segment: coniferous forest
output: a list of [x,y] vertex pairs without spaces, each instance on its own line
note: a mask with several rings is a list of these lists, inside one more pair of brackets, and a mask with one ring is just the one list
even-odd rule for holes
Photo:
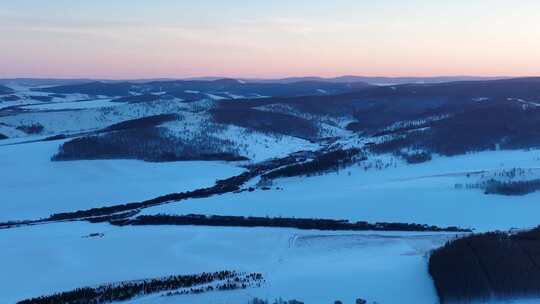
[[[168,277],[135,281],[121,282],[103,285],[95,287],[84,287],[69,291],[20,301],[16,304],[63,304],[68,303],[87,304],[110,303],[129,300],[135,297],[165,292],[167,296],[175,295],[175,291],[179,294],[185,294],[207,292],[218,290],[223,290],[244,289],[253,285],[258,284],[263,281],[263,276],[259,273],[252,273],[246,274],[233,271],[219,271],[219,272],[195,274],[196,275],[180,275]],[[209,285],[202,287],[198,286],[215,282],[215,286]]]
[[429,259],[429,272],[433,278],[438,295],[441,303],[468,302],[482,300],[506,299],[536,297],[540,295],[540,227],[532,230],[512,234],[501,232],[492,232],[481,234],[475,234],[451,241],[442,247],[433,251]]

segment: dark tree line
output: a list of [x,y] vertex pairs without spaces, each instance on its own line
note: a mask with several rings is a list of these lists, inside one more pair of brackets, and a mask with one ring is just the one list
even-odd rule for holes
[[112,96],[127,96],[131,95],[131,91],[136,89],[135,85],[127,82],[106,83],[97,81],[93,82],[80,84],[70,84],[51,87],[31,89],[34,91],[48,92],[52,93],[63,94],[70,94],[75,93],[86,94],[95,96],[99,95]]
[[361,150],[356,148],[344,150],[340,149],[315,156],[313,160],[294,164],[272,171],[262,176],[263,179],[269,180],[282,177],[288,177],[321,174],[330,171],[336,171],[346,167],[356,162],[365,160],[368,158],[361,154]]
[[261,273],[249,273],[249,274],[234,277],[233,279],[229,278],[225,281],[221,283],[218,283],[214,286],[211,285],[203,287],[193,287],[191,288],[173,292],[169,292],[164,296],[173,296],[191,294],[198,294],[206,292],[210,292],[216,290],[221,291],[241,289],[245,289],[253,286],[260,287],[262,282],[264,281],[263,277]]
[[51,96],[46,96],[36,95],[32,95],[34,96],[29,96],[30,99],[37,100],[43,102],[48,102],[52,101],[53,97]]
[[486,150],[507,149],[515,149],[540,147],[540,108],[504,99],[490,101],[489,103],[470,107],[463,111],[453,114],[446,118],[424,124],[426,129],[416,130],[399,130],[393,133],[395,138],[372,146],[371,151],[378,153],[398,152],[405,148],[419,149],[443,155],[450,156]]
[[322,219],[307,218],[259,217],[204,215],[191,214],[189,215],[144,215],[129,219],[125,218],[117,219],[106,217],[92,220],[95,221],[107,221],[112,224],[120,226],[133,225],[188,225],[211,226],[242,227],[275,227],[305,229],[327,230],[336,231],[342,230],[347,231],[364,231],[368,230],[383,231],[439,231],[458,232],[471,231],[455,227],[449,227],[443,228],[435,226],[411,223],[391,223],[385,222],[369,223],[364,221],[350,222],[346,220]]
[[250,165],[247,171],[235,176],[225,179],[216,181],[215,185],[210,187],[197,189],[196,190],[177,193],[172,193],[147,200],[139,202],[133,202],[102,207],[98,207],[84,210],[79,210],[70,212],[56,213],[45,219],[21,221],[13,221],[4,223],[0,223],[0,228],[9,228],[61,220],[72,220],[94,218],[97,222],[100,217],[112,215],[122,217],[128,217],[134,215],[129,213],[125,216],[118,213],[131,212],[136,212],[140,209],[146,208],[166,203],[194,198],[202,198],[232,192],[239,191],[241,186],[251,179],[279,167],[289,165],[297,161],[296,157],[290,156],[281,158],[268,160],[261,163]]
[[123,282],[103,285],[96,287],[87,287],[79,288],[74,290],[36,298],[19,301],[17,304],[62,304],[66,303],[87,304],[109,303],[117,301],[125,301],[135,297],[184,288],[188,288],[217,281],[226,281],[220,285],[222,290],[238,288],[236,283],[242,282],[239,288],[249,280],[259,281],[263,279],[262,274],[258,273],[250,274],[244,277],[240,274],[234,271],[220,271],[212,273],[204,273],[192,275],[181,275],[155,279]]
[[431,254],[429,261],[429,271],[433,279],[441,303],[464,302],[469,302],[481,300],[504,299],[536,296],[540,296],[540,254],[540,229],[536,228],[530,231],[513,234],[494,232],[473,235],[451,241]]
[[223,124],[230,124],[267,133],[271,133],[288,135],[300,138],[311,139],[316,139],[319,135],[319,129],[316,123],[312,121],[292,115],[258,110],[246,108],[238,108],[220,107],[210,111],[215,122]]
[[48,96],[53,97],[60,98],[64,98],[67,96],[63,94],[52,93],[54,94],[48,94]]
[[429,122],[425,122],[423,123],[417,123],[419,124],[413,123],[406,123],[404,126],[387,130],[379,131],[372,135],[374,137],[378,137],[382,136],[398,134],[406,132],[424,128],[429,127]]
[[147,124],[149,121],[139,121],[135,122],[122,123],[109,127],[106,133],[76,138],[63,144],[51,160],[58,161],[89,159],[137,159],[154,162],[190,160],[220,160],[231,161],[246,160],[247,158],[239,154],[232,141],[211,136],[205,137],[198,137],[188,141],[179,139],[168,134],[166,129],[159,127],[138,127],[133,124]]
[[[271,302],[265,299],[263,299],[255,297],[248,302],[248,304],[304,304],[304,302],[295,299],[289,300],[288,301],[281,298],[275,300]],[[357,298],[354,303],[357,304],[366,304],[369,303],[365,300],[361,298]],[[337,300],[333,302],[335,303],[333,304],[343,304],[343,302],[339,300]],[[377,304],[377,302],[373,302],[373,304]]]
[[168,202],[177,201],[195,198],[203,198],[240,190],[240,186],[255,176],[251,171],[248,171],[236,176],[223,180],[217,181],[215,185],[211,187],[198,189],[196,190],[177,193],[173,193],[161,196],[140,202],[135,202],[117,205],[80,210],[71,212],[52,214],[46,221],[81,219],[83,218],[104,216],[139,209],[146,208]]
[[4,96],[0,96],[0,100],[3,101],[16,101],[22,99],[16,95],[6,95]]
[[149,94],[143,94],[141,95],[128,96],[117,98],[110,101],[113,102],[118,102],[137,103],[151,102],[155,101],[160,100],[160,96],[159,95]]
[[59,134],[51,136],[50,136],[43,139],[43,141],[52,141],[66,139],[68,136],[64,134]]
[[267,300],[265,300],[255,297],[248,302],[248,304],[304,304],[304,302],[297,300],[294,299],[290,300],[284,300],[280,298],[273,301],[274,302],[270,302]]
[[423,151],[419,151],[421,152],[402,152],[398,153],[398,157],[399,156],[405,160],[408,164],[415,164],[422,163],[430,161],[432,157],[431,153]]
[[131,129],[138,129],[154,127],[166,122],[174,121],[179,119],[179,116],[176,114],[159,114],[161,115],[156,115],[139,118],[120,122],[109,126],[104,129],[106,131],[115,131]]
[[6,86],[2,85],[0,85],[0,95],[9,94],[13,93],[14,91],[14,90]]
[[44,129],[43,125],[42,125],[38,123],[32,123],[34,124],[26,125],[22,125],[15,128],[28,134],[37,134],[41,133]]
[[535,192],[540,190],[540,179],[535,179],[533,180],[511,181],[506,182],[502,181],[491,180],[486,183],[485,190],[485,194],[497,194],[513,196],[518,195],[524,195]]

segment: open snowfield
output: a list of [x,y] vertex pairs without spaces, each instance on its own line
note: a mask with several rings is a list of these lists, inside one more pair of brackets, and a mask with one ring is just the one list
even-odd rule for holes
[[50,161],[61,142],[40,142],[0,147],[0,193],[2,193],[0,201],[0,221],[42,218],[56,212],[71,211],[147,199],[174,192],[179,192],[213,185],[216,179],[220,179],[241,173],[243,169],[221,162],[188,162],[154,163],[132,160],[104,160],[57,162]]
[[[93,224],[74,222],[0,230],[0,261],[10,261],[4,264],[0,273],[1,303],[11,303],[24,298],[110,282],[158,277],[174,274],[185,274],[221,270],[233,270],[263,273],[267,282],[260,288],[226,292],[216,292],[200,295],[178,296],[171,298],[153,296],[135,299],[129,303],[191,303],[195,304],[224,303],[246,303],[250,297],[300,299],[309,303],[333,303],[337,298],[349,304],[359,297],[382,303],[436,303],[436,294],[427,270],[426,252],[442,244],[455,234],[380,232],[341,233],[284,229],[161,226],[155,227],[116,227],[105,224]],[[103,238],[84,238],[91,233],[105,233]]]
[[[152,278],[169,275],[231,270],[262,273],[267,281],[261,288],[172,297],[149,296],[127,301],[132,304],[228,304],[245,303],[253,296],[271,300],[278,298],[303,300],[306,304],[333,303],[335,299],[352,304],[357,297],[380,303],[436,303],[437,299],[433,284],[427,272],[427,253],[456,235],[448,233],[351,232],[326,232],[289,229],[170,226],[117,227],[106,224],[73,222],[51,224],[0,230],[0,261],[5,261],[0,272],[0,303],[14,303],[18,300],[77,288],[119,281]],[[456,184],[464,185],[477,182],[485,174],[515,167],[532,169],[535,173],[540,167],[540,150],[524,151],[493,151],[450,157],[436,157],[430,162],[410,166],[400,161],[384,170],[364,169],[362,164],[320,176],[277,179],[269,191],[230,193],[202,199],[192,199],[144,209],[141,214],[206,214],[330,218],[379,222],[411,222],[441,226],[458,226],[482,231],[532,227],[540,224],[540,192],[519,196],[485,195],[481,189],[456,188]],[[57,162],[49,161],[63,141],[50,141],[0,146],[0,221],[42,218],[57,213],[144,200],[165,194],[212,186],[215,181],[240,174],[244,169],[222,162],[188,162],[154,163],[130,160],[108,160]],[[86,130],[107,125],[114,121],[139,116],[138,111],[160,113],[166,109],[148,110],[137,105],[124,105],[102,112],[98,109],[57,112],[34,112],[52,133],[68,130]],[[217,132],[225,138],[233,138],[255,161],[300,150],[316,150],[319,145],[285,136],[273,137],[232,127]],[[198,124],[199,115],[186,115],[186,119],[178,122],[177,130],[193,131],[190,120]],[[39,118],[23,113],[4,120],[29,123]],[[0,145],[43,138],[43,135],[5,139]],[[80,121],[76,117],[85,117],[84,111],[103,118]],[[368,162],[392,159],[384,155],[371,157]],[[92,233],[103,233],[104,237],[83,237]],[[528,300],[503,303],[536,303],[540,301]],[[247,185],[256,185],[257,178]]]
[[467,177],[467,173],[513,167],[532,168],[540,168],[540,151],[494,151],[451,157],[437,157],[426,163],[414,165],[399,164],[398,166],[382,170],[368,170],[358,167],[343,170],[339,174],[333,173],[322,176],[280,179],[273,185],[284,188],[279,190],[247,192],[187,201],[177,204],[164,205],[144,210],[146,214],[167,213],[187,214],[192,213],[202,214],[309,217],[392,222],[412,222],[442,226],[458,226],[484,231],[490,230],[533,227],[540,224],[540,193],[534,193],[523,196],[486,195],[480,189],[456,189],[454,185],[475,182],[474,173]]
[[[0,274],[0,286],[6,287],[0,294],[0,303],[14,303],[20,299],[117,281],[151,278],[169,275],[231,270],[262,273],[267,281],[261,288],[170,297],[155,295],[127,301],[133,304],[168,304],[174,301],[190,304],[226,304],[245,303],[252,297],[298,299],[310,304],[331,303],[338,299],[350,304],[358,297],[381,303],[437,303],[437,297],[427,270],[427,253],[457,235],[450,233],[357,232],[328,232],[270,228],[243,228],[168,226],[119,227],[103,224],[73,222],[51,224],[0,230],[0,261],[6,261]],[[358,166],[322,176],[280,179],[274,185],[284,190],[245,192],[184,201],[145,209],[142,213],[198,213],[209,214],[340,218],[353,220],[411,222],[448,226],[475,227],[478,231],[538,226],[539,195],[535,193],[520,197],[488,195],[477,189],[455,189],[455,184],[474,183],[480,172],[509,168],[540,168],[540,151],[528,151],[495,151],[452,157],[435,157],[431,162],[415,165],[398,164],[385,170],[364,169]],[[126,160],[55,162],[49,160],[61,141],[23,144],[0,147],[1,187],[0,221],[44,217],[53,213],[140,200],[167,193],[194,189],[212,185],[216,179],[239,174],[243,169],[219,162],[180,162],[160,164]],[[500,303],[540,303],[535,299]],[[103,233],[104,237],[83,237],[92,233]]]

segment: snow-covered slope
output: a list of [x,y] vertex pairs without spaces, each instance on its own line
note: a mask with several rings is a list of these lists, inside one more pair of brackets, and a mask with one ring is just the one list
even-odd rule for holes
[[[262,99],[244,83],[228,80],[209,83],[168,82],[112,85],[96,83],[81,87],[88,93],[72,92],[73,87],[59,89],[67,92],[53,94],[14,84],[11,100],[0,101],[0,161],[0,221],[40,219],[55,213],[114,206],[98,216],[141,207],[139,215],[186,214],[344,219],[353,221],[413,223],[474,229],[478,232],[538,226],[540,191],[521,196],[486,195],[481,185],[490,181],[540,181],[540,150],[535,149],[537,110],[533,103],[535,93],[519,90],[535,79],[500,84],[502,89],[494,92],[490,83],[396,86],[329,96],[330,89],[316,86],[317,96]],[[379,303],[437,303],[436,293],[426,268],[429,251],[457,235],[445,233],[379,232],[328,232],[270,228],[235,228],[188,226],[117,226],[80,221],[81,215],[72,222],[51,222],[0,230],[0,261],[9,261],[0,273],[0,303],[12,303],[17,300],[85,286],[171,275],[230,270],[263,273],[266,281],[261,288],[170,297],[157,294],[128,301],[139,304],[202,303],[245,303],[252,297],[297,299],[310,303],[331,303],[338,299],[351,304],[358,297]],[[157,146],[157,163],[120,159],[64,161],[50,161],[63,143],[83,138],[100,137],[129,148],[135,141],[144,151]],[[166,144],[176,147],[184,144],[194,151],[206,144],[225,154],[233,150],[239,157],[229,162],[203,161],[181,161],[158,148]],[[285,167],[295,174],[308,172],[311,176],[265,179],[262,175]],[[171,195],[150,205],[130,204],[177,192],[191,192],[179,201],[170,201]],[[422,163],[406,164],[406,153],[429,153]],[[87,140],[81,149],[100,152],[102,142]],[[332,152],[358,151],[347,159]],[[516,116],[526,132],[525,137],[514,124]],[[111,92],[108,97],[90,93],[98,89]],[[508,112],[507,120],[489,119]],[[117,158],[135,158],[134,154],[118,154]],[[516,99],[505,97],[507,92],[517,92]],[[333,172],[334,157],[340,170]],[[460,126],[470,133],[454,130]],[[305,92],[300,86],[293,92]],[[161,135],[171,141],[159,141]]]
[[[86,105],[86,109],[78,110],[79,102],[47,104],[29,106],[33,111],[17,113],[5,116],[0,116],[0,122],[6,126],[16,127],[35,124],[39,124],[43,126],[43,130],[41,134],[48,135],[96,130],[122,121],[166,113],[181,113],[187,106],[176,101],[159,101],[148,103],[126,104],[120,104],[107,102],[103,108],[103,100],[96,100],[83,102],[82,105]],[[77,108],[63,111],[49,111],[51,107],[68,108]]]
[[[252,297],[274,299],[279,297],[301,299],[309,303],[331,303],[338,299],[350,304],[358,297],[381,303],[435,303],[436,295],[427,271],[425,252],[442,244],[453,235],[445,234],[406,233],[334,233],[288,229],[177,227],[139,227],[119,228],[103,224],[63,223],[38,227],[30,227],[1,231],[0,244],[14,244],[0,251],[0,260],[8,261],[0,278],[0,286],[5,287],[0,295],[0,302],[8,303],[25,298],[109,282],[157,277],[175,274],[186,274],[224,270],[254,271],[263,273],[266,282],[262,287],[236,291],[169,297],[142,297],[128,303],[162,304],[179,302],[196,304],[229,303],[245,303]],[[104,237],[84,238],[91,233],[103,233]]]

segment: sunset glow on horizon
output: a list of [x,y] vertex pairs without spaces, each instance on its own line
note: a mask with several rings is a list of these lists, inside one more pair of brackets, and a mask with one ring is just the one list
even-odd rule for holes
[[527,76],[540,75],[540,1],[468,0],[443,1],[423,0],[400,1],[396,0],[367,1],[363,0],[338,0],[330,1],[300,0],[246,1],[242,0],[220,1],[125,0],[69,1],[20,0],[1,2],[0,7],[0,36],[3,42],[0,51],[0,78],[35,77],[132,79],[137,78],[178,78],[208,76],[273,78],[295,76],[317,76],[330,77],[344,75],[389,76],[429,76],[452,75],[504,76]]

